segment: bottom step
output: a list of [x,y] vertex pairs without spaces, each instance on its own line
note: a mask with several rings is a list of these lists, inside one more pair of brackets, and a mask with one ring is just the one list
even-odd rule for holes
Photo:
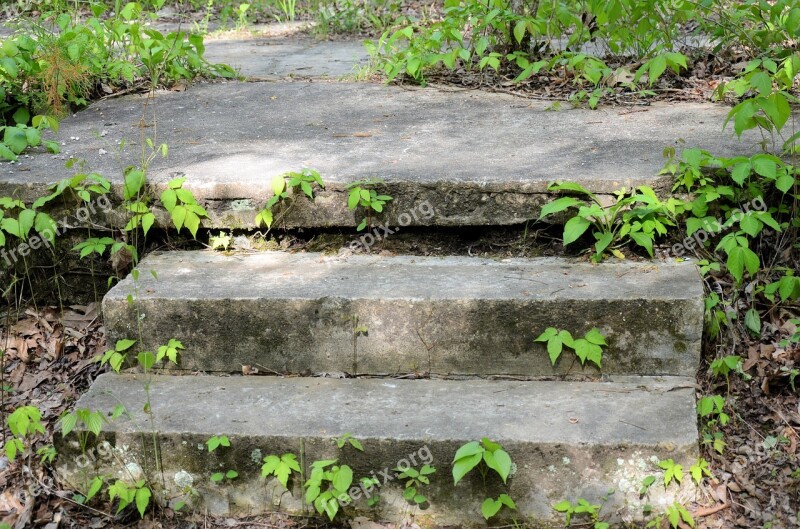
[[[260,479],[263,456],[292,452],[303,464],[306,480],[313,460],[336,459],[354,469],[354,483],[362,476],[376,476],[381,487],[353,493],[360,497],[342,510],[389,520],[416,511],[416,518],[434,524],[481,525],[480,505],[486,496],[507,492],[517,502],[517,520],[554,521],[560,516],[551,507],[560,501],[581,498],[597,502],[606,497],[602,517],[632,519],[641,517],[642,505],[672,504],[676,491],[653,485],[649,498],[638,497],[643,478],[659,474],[657,460],[671,458],[687,468],[698,456],[694,390],[690,379],[633,377],[607,382],[548,382],[418,380],[187,376],[152,376],[150,396],[163,473],[149,475],[172,501],[191,490],[198,493],[192,502],[211,513],[255,513],[278,510],[298,513],[303,510],[302,477],[294,474],[288,493],[277,481]],[[100,376],[76,407],[108,412],[121,402],[129,413],[105,426],[103,434],[114,450],[102,445],[93,449],[96,464],[107,474],[121,479],[153,470],[144,459],[152,454],[153,439],[149,418],[145,413],[144,376],[107,374]],[[514,460],[507,487],[492,473],[484,485],[476,469],[454,487],[451,462],[461,444],[486,437],[501,444]],[[431,464],[438,470],[422,491],[430,501],[417,511],[402,498],[402,485],[391,468]],[[61,474],[78,488],[99,471],[62,463]],[[213,435],[228,435],[231,446],[208,452],[205,442]],[[362,442],[363,453],[346,444],[341,451],[331,439],[347,434]],[[213,484],[211,474],[235,469],[239,477]],[[365,494],[382,498],[376,506],[368,508]],[[71,442],[61,450],[76,450],[77,442]]]

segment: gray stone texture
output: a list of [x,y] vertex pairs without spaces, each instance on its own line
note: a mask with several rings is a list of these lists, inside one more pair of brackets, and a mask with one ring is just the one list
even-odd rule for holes
[[[118,194],[124,166],[139,163],[141,135],[156,136],[155,142],[169,144],[169,158],[156,158],[149,168],[149,178],[157,187],[175,176],[186,175],[186,185],[212,214],[207,226],[252,228],[255,216],[272,193],[270,182],[275,175],[308,167],[318,170],[327,184],[313,204],[300,196],[284,220],[286,226],[354,226],[364,215],[347,209],[345,185],[359,179],[378,178],[386,184],[380,189],[395,198],[378,220],[393,226],[427,200],[436,215],[414,217],[410,224],[446,226],[519,223],[538,216],[540,206],[552,198],[545,190],[552,180],[574,180],[601,194],[644,183],[663,190],[671,185],[671,177],[660,174],[664,147],[680,147],[679,139],[690,146],[699,145],[721,156],[743,153],[756,138],[748,133],[740,143],[731,131],[720,128],[728,109],[714,104],[656,104],[646,107],[607,107],[594,111],[583,109],[548,110],[549,103],[469,90],[418,89],[362,83],[289,82],[196,84],[184,92],[159,93],[143,114],[144,96],[130,96],[100,102],[63,122],[58,138],[65,144],[61,156],[38,154],[23,158],[21,164],[0,166],[0,193],[32,198],[41,195],[46,185],[74,173],[63,168],[69,155],[87,161],[86,167],[116,181]],[[118,152],[121,141],[127,142],[123,152]]]
[[[559,517],[550,507],[563,499],[596,501],[614,489],[602,512],[611,520],[639,518],[644,502],[660,508],[689,491],[653,486],[649,499],[639,499],[638,490],[645,475],[660,475],[656,462],[668,457],[688,467],[697,457],[693,383],[684,378],[618,380],[614,383],[471,381],[249,377],[156,376],[149,382],[154,425],[145,413],[142,375],[105,374],[99,378],[77,406],[108,411],[121,402],[131,414],[105,426],[105,436],[114,448],[111,456],[97,459],[98,468],[124,479],[131,468],[149,468],[142,457],[143,438],[149,455],[153,428],[159,441],[164,480],[153,474],[169,493],[176,493],[175,476],[191,478],[210,512],[254,513],[275,510],[299,512],[302,493],[298,475],[290,482],[291,496],[272,480],[265,482],[258,477],[262,456],[291,452],[302,456],[307,470],[313,460],[335,458],[352,467],[356,478],[396,467],[415,453],[418,468],[425,459],[437,468],[427,493],[431,507],[417,513],[417,523],[479,525],[482,498],[508,491],[516,501],[521,518],[546,523]],[[516,463],[507,490],[496,477],[488,477],[486,493],[477,474],[452,487],[451,462],[459,445],[484,437],[500,442]],[[400,498],[395,480],[380,489],[382,500],[375,515],[381,519],[399,519],[409,508]],[[349,447],[339,452],[331,440],[348,432],[363,443],[363,454]],[[241,477],[223,488],[209,482],[210,473],[236,469]],[[208,454],[204,441],[224,431],[233,445]],[[59,457],[61,475],[76,483],[82,479],[65,454]],[[346,510],[350,515],[368,512],[363,498]]]
[[235,68],[241,75],[249,79],[278,79],[288,77],[338,79],[355,74],[357,68],[367,64],[368,56],[361,42],[349,40],[321,41],[308,37],[294,36],[290,38],[283,37],[240,39],[233,38],[211,39],[206,42],[206,60],[215,63],[223,63]]
[[[610,345],[604,357],[603,374],[674,375],[694,376],[699,362],[703,308],[701,280],[693,263],[660,262],[599,264],[552,258],[495,260],[463,257],[353,256],[337,258],[313,253],[292,254],[277,252],[228,255],[204,251],[151,254],[141,264],[138,284],[127,278],[115,286],[102,301],[105,323],[110,341],[142,335],[150,349],[178,337],[186,347],[182,368],[239,373],[243,364],[283,373],[338,371],[363,374],[430,372],[439,374],[547,376],[568,373],[598,373],[592,366],[582,371],[571,352],[565,353],[554,369],[542,344],[533,340],[550,325],[580,336],[594,326],[606,335]],[[368,327],[367,336],[359,336],[353,351],[352,316]]]

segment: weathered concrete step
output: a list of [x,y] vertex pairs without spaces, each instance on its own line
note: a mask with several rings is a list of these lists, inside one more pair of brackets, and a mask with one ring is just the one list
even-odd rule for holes
[[[381,473],[412,462],[418,467],[427,462],[438,468],[425,492],[431,508],[418,514],[436,524],[481,525],[480,504],[486,496],[479,476],[471,476],[454,488],[450,464],[459,445],[486,437],[501,443],[514,461],[509,490],[523,516],[538,520],[552,520],[557,514],[550,507],[563,499],[597,501],[613,490],[603,511],[604,516],[636,517],[644,504],[671,504],[674,488],[652,487],[650,498],[638,498],[643,477],[659,474],[657,460],[671,458],[687,467],[696,460],[698,450],[693,380],[681,378],[653,379],[636,377],[609,383],[344,379],[259,377],[155,376],[149,387],[167,493],[178,494],[188,484],[197,489],[210,512],[259,512],[277,509],[299,511],[303,495],[296,475],[291,496],[272,480],[265,484],[259,477],[262,456],[292,452],[305,464],[306,477],[312,461],[336,458],[352,467],[356,479],[374,474],[383,482]],[[131,414],[103,428],[115,451],[98,461],[110,475],[124,478],[144,465],[138,455],[143,441],[152,447],[150,419],[143,411],[145,400],[142,376],[103,374],[76,406],[96,410],[110,410],[121,402]],[[409,510],[393,480],[379,488],[381,499],[376,516],[386,520]],[[331,439],[348,433],[363,443],[364,453],[348,448],[339,453]],[[223,488],[209,482],[210,473],[235,469],[240,476]],[[204,444],[212,435],[228,434],[232,446],[209,454]],[[498,479],[488,478],[488,495],[505,491]],[[67,463],[61,469],[74,483],[80,474]],[[353,504],[360,511],[368,510],[363,498]]]
[[[603,360],[603,374],[670,375],[693,376],[698,368],[703,317],[703,286],[693,263],[660,262],[591,264],[555,258],[494,260],[464,257],[358,256],[335,258],[312,253],[292,254],[277,252],[231,255],[202,251],[152,254],[141,263],[138,285],[129,277],[112,288],[103,301],[105,324],[110,340],[143,336],[150,349],[175,337],[186,345],[182,368],[239,372],[244,364],[283,373],[336,371],[363,374],[423,372],[476,375],[509,374],[536,376],[582,372],[566,353],[553,369],[544,345],[533,340],[550,325],[581,336],[594,326],[606,335],[610,345]],[[353,342],[353,316],[369,330]],[[137,301],[132,305],[126,300],[131,293]]]
[[[444,91],[355,83],[230,83],[191,86],[186,92],[160,93],[143,116],[144,97],[134,96],[103,101],[63,122],[58,138],[65,143],[62,156],[37,155],[0,171],[0,193],[40,197],[46,185],[73,173],[63,168],[68,156],[86,160],[88,167],[120,184],[123,166],[140,164],[142,133],[170,146],[168,159],[155,159],[148,170],[152,182],[162,184],[179,174],[188,176],[187,185],[209,210],[213,227],[252,227],[256,214],[272,194],[270,182],[273,176],[307,167],[318,170],[328,186],[313,203],[300,198],[284,220],[288,226],[355,226],[364,215],[348,210],[344,186],[357,180],[377,178],[386,181],[382,191],[394,197],[378,222],[438,226],[513,224],[538,217],[539,207],[551,198],[545,190],[554,179],[579,181],[594,192],[607,193],[642,183],[669,189],[670,178],[661,174],[663,149],[683,139],[688,146],[699,145],[719,155],[743,154],[752,142],[761,140],[748,132],[741,144],[731,132],[720,129],[728,109],[712,104],[657,104],[641,108],[567,109],[548,112],[550,104],[476,91]],[[120,141],[126,141],[126,149],[118,156]]]

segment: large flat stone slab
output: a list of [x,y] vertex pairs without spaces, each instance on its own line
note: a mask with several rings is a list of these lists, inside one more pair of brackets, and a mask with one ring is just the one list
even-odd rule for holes
[[[142,261],[137,285],[130,277],[117,284],[103,299],[103,314],[110,341],[143,336],[150,350],[176,337],[187,347],[181,367],[200,370],[240,372],[243,364],[283,373],[336,371],[363,374],[429,372],[437,374],[550,376],[563,373],[580,374],[582,369],[566,354],[553,369],[543,344],[534,344],[534,339],[550,325],[580,335],[596,326],[606,335],[610,345],[604,357],[603,374],[674,375],[693,376],[698,368],[703,318],[702,283],[693,263],[664,262],[591,264],[555,258],[494,260],[464,257],[356,256],[334,258],[312,253],[292,254],[278,252],[232,255],[201,251],[152,254]],[[358,336],[354,350],[352,317],[368,328],[367,336]],[[128,303],[130,293],[136,299],[134,306]]]
[[[741,144],[731,131],[721,131],[727,108],[708,104],[655,104],[650,107],[548,110],[549,104],[475,91],[444,91],[369,84],[304,82],[229,83],[192,86],[187,92],[160,93],[143,115],[144,97],[135,96],[103,101],[63,122],[59,137],[65,153],[57,157],[39,154],[16,165],[0,165],[0,194],[40,196],[46,185],[72,174],[62,166],[69,155],[86,160],[88,168],[120,183],[124,166],[139,163],[141,135],[157,134],[156,142],[170,145],[168,159],[155,158],[149,170],[150,181],[162,184],[178,174],[188,177],[187,185],[210,211],[213,226],[248,227],[271,193],[270,181],[275,175],[308,167],[318,170],[328,185],[313,204],[300,198],[284,220],[288,226],[353,226],[363,215],[348,210],[344,186],[356,180],[375,177],[386,182],[382,190],[395,197],[378,221],[394,225],[427,202],[436,214],[412,216],[410,224],[446,226],[519,223],[538,216],[540,205],[551,198],[545,190],[553,180],[576,180],[596,192],[606,193],[644,183],[666,190],[671,178],[659,174],[663,164],[662,151],[666,146],[699,145],[721,156],[744,152],[756,137],[748,134]],[[117,153],[121,141],[127,142],[122,154]]]
[[[559,516],[551,506],[565,499],[598,501],[608,495],[603,511],[604,520],[640,518],[645,502],[660,510],[674,501],[675,488],[652,487],[650,498],[640,498],[638,492],[645,475],[661,476],[657,460],[671,458],[687,467],[695,461],[698,453],[693,379],[634,379],[605,383],[353,379],[345,380],[313,378],[154,376],[149,385],[154,423],[144,411],[145,396],[142,376],[103,374],[76,406],[106,412],[121,402],[130,414],[103,427],[112,449],[99,451],[98,466],[82,470],[89,477],[99,472],[125,479],[147,467],[140,453],[143,441],[149,453],[153,438],[158,438],[163,474],[150,474],[174,499],[188,483],[200,493],[198,500],[212,513],[236,512],[253,513],[277,510],[300,512],[303,494],[298,475],[290,483],[291,495],[273,480],[265,482],[259,477],[262,456],[292,452],[304,463],[306,477],[314,460],[336,458],[353,468],[355,479],[374,474],[382,481],[377,511],[368,509],[363,496],[344,511],[349,515],[365,512],[380,519],[395,519],[409,512],[395,478],[385,483],[381,471],[394,478],[391,469],[398,466],[432,464],[438,469],[426,491],[431,507],[417,513],[417,522],[443,525],[484,526],[479,507],[485,497],[505,491],[498,479],[489,476],[486,491],[478,474],[453,487],[450,464],[459,445],[486,437],[501,443],[514,462],[508,490],[519,508],[518,518],[554,522]],[[59,448],[61,473],[79,485],[82,474],[65,454],[69,447]],[[363,443],[364,453],[348,448],[340,453],[331,439],[348,433]],[[212,435],[228,434],[232,446],[208,454],[205,443]],[[240,476],[223,487],[210,483],[210,474],[235,468]]]

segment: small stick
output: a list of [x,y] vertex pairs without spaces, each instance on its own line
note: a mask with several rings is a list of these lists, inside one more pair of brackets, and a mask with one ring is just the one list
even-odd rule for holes
[[700,509],[693,514],[694,518],[699,518],[712,515],[730,507],[730,503],[723,503],[717,505],[713,507],[704,508]]

